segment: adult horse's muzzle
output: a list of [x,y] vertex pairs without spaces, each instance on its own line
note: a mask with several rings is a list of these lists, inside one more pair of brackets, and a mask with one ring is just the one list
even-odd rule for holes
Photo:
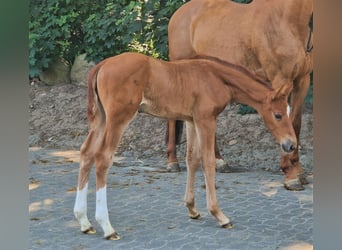
[[285,153],[289,153],[293,152],[296,148],[297,147],[296,142],[291,141],[293,140],[287,139],[281,143],[281,147],[282,149]]

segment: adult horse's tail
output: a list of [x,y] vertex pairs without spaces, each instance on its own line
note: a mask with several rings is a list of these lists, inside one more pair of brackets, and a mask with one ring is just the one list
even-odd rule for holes
[[[180,144],[183,130],[183,124],[184,122],[180,120],[176,120],[175,129],[175,140],[176,138],[175,142],[176,144]],[[166,144],[168,144],[169,134],[169,126],[167,126],[167,129],[165,138]]]
[[88,77],[88,82],[87,87],[88,85],[87,94],[87,116],[90,128],[94,129],[97,125],[102,124],[105,122],[105,115],[102,104],[98,95],[97,88],[97,74],[104,62],[102,60],[102,62],[94,66],[90,71]]

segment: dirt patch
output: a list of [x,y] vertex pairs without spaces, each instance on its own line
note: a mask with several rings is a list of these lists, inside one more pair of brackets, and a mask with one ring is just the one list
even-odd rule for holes
[[[86,87],[70,84],[47,86],[36,83],[31,86],[29,90],[30,101],[29,106],[30,117],[29,122],[29,147],[41,147],[49,149],[78,150],[85,139],[88,132],[88,127],[86,115]],[[257,168],[278,171],[280,158],[279,147],[271,135],[266,129],[264,124],[258,114],[241,115],[237,114],[238,104],[232,104],[223,111],[218,118],[218,126],[217,133],[219,146],[224,157],[232,167],[244,167],[250,169]],[[117,151],[118,155],[127,155],[139,158],[161,157],[166,159],[165,142],[166,120],[157,118],[144,114],[138,114],[127,128]],[[313,165],[313,132],[312,113],[310,109],[304,113],[302,124],[301,139],[301,162],[307,171],[312,171]],[[185,135],[183,134],[183,143],[177,147],[180,160],[184,161],[185,153]]]

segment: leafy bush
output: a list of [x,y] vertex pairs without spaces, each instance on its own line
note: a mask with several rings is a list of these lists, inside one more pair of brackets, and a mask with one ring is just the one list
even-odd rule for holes
[[94,4],[85,4],[71,3],[71,1],[47,0],[31,0],[29,3],[30,18],[29,23],[29,70],[30,76],[37,76],[42,70],[47,69],[50,64],[56,59],[61,58],[70,64],[72,63],[75,57],[83,48],[83,35],[82,22],[84,17]]
[[97,62],[107,57],[127,51],[135,51],[161,58],[168,59],[167,38],[167,27],[169,19],[175,10],[187,1],[169,0],[165,1],[155,0],[145,1],[141,0],[135,1],[122,0],[112,1],[107,0],[97,1],[45,0],[31,0],[29,4],[30,19],[29,24],[29,72],[31,77],[39,75],[41,71],[47,69],[52,62],[60,57],[71,65],[74,59],[78,54],[87,53],[88,59]]

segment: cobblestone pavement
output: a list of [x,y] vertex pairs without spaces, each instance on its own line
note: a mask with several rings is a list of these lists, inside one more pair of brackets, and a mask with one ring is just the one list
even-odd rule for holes
[[180,249],[313,249],[313,185],[311,180],[304,191],[296,192],[287,191],[282,187],[283,175],[264,171],[222,173],[218,173],[216,178],[217,194],[221,209],[232,221],[235,226],[231,229],[220,228],[213,216],[209,215],[207,211],[203,176],[201,171],[197,172],[195,190],[197,207],[202,215],[199,220],[193,220],[187,217],[187,211],[183,204],[186,176],[186,170],[179,173],[165,173],[164,168],[164,159],[137,160],[129,157],[118,157],[110,170],[107,193],[109,214],[112,224],[121,237],[119,241],[104,241],[101,229],[95,220],[95,172],[93,168],[89,185],[88,204],[88,217],[97,231],[96,235],[86,235],[81,233],[79,226],[73,215],[73,209],[78,172],[78,152],[65,152],[30,148],[29,154],[29,249]]

